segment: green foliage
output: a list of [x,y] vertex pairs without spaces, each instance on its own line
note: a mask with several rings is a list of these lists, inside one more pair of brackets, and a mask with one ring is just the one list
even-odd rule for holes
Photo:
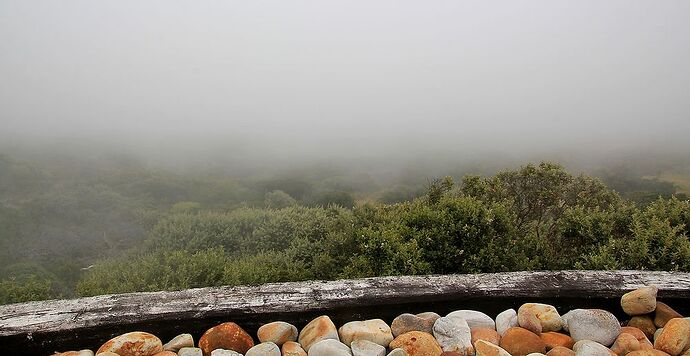
[[47,279],[43,279],[36,276],[30,276],[23,280],[17,280],[16,278],[12,278],[0,280],[0,304],[5,304],[28,301],[49,299],[57,296],[52,289],[52,281]]
[[322,192],[316,195],[314,199],[314,204],[318,206],[325,206],[334,205],[347,208],[351,208],[354,207],[355,203],[353,196],[350,193],[342,191],[325,191],[327,192]]
[[264,203],[267,208],[280,209],[297,205],[297,201],[288,194],[280,190],[275,190],[265,194]]
[[[207,286],[249,284],[298,280],[437,273],[463,273],[574,268],[601,269],[629,268],[690,271],[690,202],[671,196],[639,204],[625,200],[598,179],[585,175],[572,175],[559,165],[550,163],[532,164],[486,177],[466,175],[457,186],[451,177],[431,180],[424,193],[411,182],[379,191],[369,175],[349,175],[339,172],[310,171],[297,178],[293,176],[237,180],[217,176],[183,175],[148,171],[143,168],[44,170],[0,155],[0,303],[78,295],[141,291],[170,290]],[[363,200],[355,205],[354,195]]]

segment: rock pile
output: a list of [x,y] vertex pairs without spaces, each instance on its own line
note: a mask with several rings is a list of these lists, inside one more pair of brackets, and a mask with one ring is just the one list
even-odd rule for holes
[[[328,316],[321,316],[313,320],[300,330],[287,322],[275,321],[258,328],[256,345],[253,337],[237,324],[228,322],[212,327],[203,334],[196,344],[191,334],[181,334],[164,344],[155,335],[139,331],[123,334],[105,342],[94,354],[101,356],[357,356],[572,356],[690,356],[690,318],[685,318],[667,305],[657,300],[657,287],[650,286],[631,291],[621,297],[621,308],[630,318],[623,326],[612,313],[599,309],[575,309],[561,315],[555,307],[546,304],[525,303],[516,310],[510,309],[501,313],[494,319],[482,312],[471,310],[460,310],[441,316],[433,312],[398,315],[390,325],[380,319],[349,322],[338,328]],[[55,353],[60,356],[94,356],[90,350]]]

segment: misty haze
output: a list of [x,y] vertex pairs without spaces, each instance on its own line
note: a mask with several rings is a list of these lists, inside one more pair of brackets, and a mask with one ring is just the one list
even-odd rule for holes
[[387,276],[547,270],[627,270],[690,271],[690,2],[681,0],[477,1],[173,1],[1,0],[0,5],[0,304],[134,292],[186,289],[200,287]]

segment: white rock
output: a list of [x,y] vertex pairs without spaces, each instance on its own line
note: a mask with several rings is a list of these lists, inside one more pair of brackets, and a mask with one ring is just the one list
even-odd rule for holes
[[386,356],[408,356],[407,352],[403,349],[401,348],[397,348],[393,350]]
[[216,349],[211,352],[211,356],[243,356],[242,354],[235,352],[237,351],[222,349]]
[[281,356],[281,352],[279,347],[275,343],[271,342],[265,342],[254,346],[247,351],[245,356]]
[[509,328],[518,326],[517,312],[513,309],[508,309],[500,313],[496,318],[496,327],[497,331],[501,337],[505,335],[505,333]]
[[462,317],[442,317],[437,319],[433,328],[433,334],[443,351],[454,351],[466,356],[470,356],[474,354],[474,349],[471,343],[471,330],[467,322]]
[[182,347],[178,352],[178,356],[203,356],[203,352],[200,348],[192,347]]
[[163,345],[163,349],[166,351],[178,352],[181,348],[186,347],[194,347],[194,342],[193,338],[191,334],[180,334],[172,339],[167,343]]
[[588,340],[580,340],[574,344],[573,349],[577,356],[610,356],[611,354],[607,347],[594,341]]
[[471,329],[478,328],[488,328],[496,330],[496,325],[493,319],[487,315],[481,312],[472,310],[458,310],[450,313],[445,317],[450,318],[461,318],[465,320]]
[[310,348],[308,352],[308,356],[352,356],[352,352],[348,346],[337,340],[331,339],[326,339],[313,344]]
[[204,356],[204,352],[199,348],[197,347],[184,347],[179,350],[181,351],[177,351],[177,356]]
[[585,340],[589,340],[597,342],[605,346],[611,346],[620,333],[621,329],[620,324],[614,315],[607,311],[599,309],[576,309],[568,312],[562,317],[571,337],[576,341]]
[[351,342],[351,349],[353,356],[386,356],[386,349],[385,347],[371,341],[362,339],[358,339]]

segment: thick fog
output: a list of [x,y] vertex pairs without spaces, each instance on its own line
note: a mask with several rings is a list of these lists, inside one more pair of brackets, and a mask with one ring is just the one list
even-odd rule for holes
[[400,1],[91,1],[2,1],[0,10],[0,148],[52,146],[86,150],[107,147],[144,156],[194,161],[209,157],[224,157],[230,162],[261,164],[262,158],[280,161],[339,158],[378,157],[400,160],[427,152],[550,155],[557,151],[590,156],[607,152],[640,152],[651,148],[684,153],[690,128],[690,2],[686,1]]

